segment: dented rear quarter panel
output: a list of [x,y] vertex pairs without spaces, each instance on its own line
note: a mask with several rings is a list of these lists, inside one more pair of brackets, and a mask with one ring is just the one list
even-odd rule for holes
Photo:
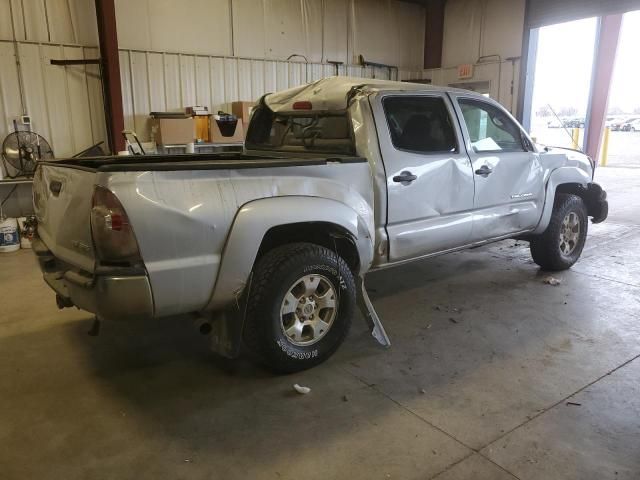
[[[374,235],[373,188],[368,163],[329,163],[324,165],[228,170],[160,171],[99,173],[97,183],[110,189],[117,195],[130,218],[151,283],[156,317],[202,310],[206,308],[213,293],[227,239],[237,214],[248,202],[276,197],[290,197],[295,208],[296,197],[313,197],[334,200],[354,211],[365,227],[370,242]],[[251,244],[255,251],[246,251],[247,258],[255,255],[266,229]],[[313,221],[313,212],[304,212],[309,221]],[[278,225],[290,223],[284,215]]]

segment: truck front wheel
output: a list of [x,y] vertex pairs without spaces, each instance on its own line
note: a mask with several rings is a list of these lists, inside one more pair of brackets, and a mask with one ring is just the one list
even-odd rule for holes
[[253,352],[269,367],[277,372],[288,373],[307,369],[325,361],[334,353],[344,340],[349,330],[355,304],[356,292],[354,277],[345,261],[334,252],[324,247],[309,243],[294,243],[279,247],[265,254],[258,262],[254,270],[248,299],[243,337],[246,345]]
[[568,194],[556,194],[552,215],[547,229],[541,234],[531,239],[530,244],[530,249],[534,262],[545,270],[556,271],[568,269],[578,260],[581,254],[586,240],[588,225],[586,208],[582,199],[576,195]]

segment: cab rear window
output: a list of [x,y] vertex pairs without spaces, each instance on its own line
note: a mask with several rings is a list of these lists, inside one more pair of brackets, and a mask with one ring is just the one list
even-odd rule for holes
[[316,112],[309,110],[297,112],[274,112],[265,105],[261,105],[253,113],[246,141],[246,148],[251,149],[265,149],[298,152],[308,152],[346,154],[355,154],[355,147],[348,114],[346,111]]

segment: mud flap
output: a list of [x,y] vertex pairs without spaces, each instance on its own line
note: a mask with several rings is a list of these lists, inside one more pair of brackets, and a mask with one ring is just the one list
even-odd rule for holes
[[214,352],[224,357],[232,359],[237,358],[240,354],[242,343],[242,338],[246,313],[246,304],[247,294],[251,286],[252,276],[251,274],[247,287],[236,293],[236,301],[234,305],[220,312],[210,313],[201,316],[196,319],[196,326],[200,333],[208,337],[210,349]]
[[359,293],[357,297],[358,305],[369,327],[372,336],[384,347],[390,347],[391,343],[381,322],[368,296],[365,285],[363,275],[358,278],[359,284]]
[[231,309],[197,318],[195,322],[196,326],[200,333],[208,338],[210,349],[214,352],[224,357],[233,359],[239,357],[242,341],[242,336],[244,317],[236,308]]

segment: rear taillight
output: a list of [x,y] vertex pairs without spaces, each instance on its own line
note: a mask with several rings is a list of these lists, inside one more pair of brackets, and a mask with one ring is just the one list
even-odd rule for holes
[[93,240],[99,259],[106,262],[126,262],[133,263],[141,260],[138,245],[127,215],[122,205],[116,196],[110,190],[96,185],[93,196],[91,214],[91,225]]

